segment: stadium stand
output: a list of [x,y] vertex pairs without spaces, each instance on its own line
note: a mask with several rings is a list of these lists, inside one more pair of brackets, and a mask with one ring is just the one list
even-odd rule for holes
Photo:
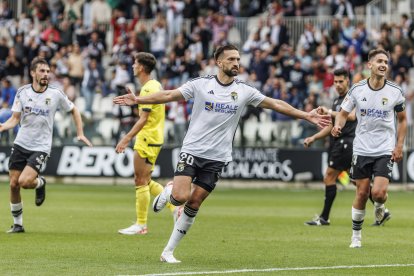
[[[63,87],[63,78],[69,77],[75,89],[74,102],[82,112],[91,135],[97,137],[98,143],[112,144],[119,120],[112,112],[112,97],[125,91],[125,83],[131,83],[135,90],[139,90],[139,85],[133,78],[131,68],[131,54],[137,51],[151,51],[159,60],[155,77],[163,83],[164,88],[174,88],[191,78],[204,74],[215,74],[209,63],[215,47],[228,42],[236,44],[241,50],[242,69],[239,78],[261,90],[264,94],[277,98],[282,97],[294,106],[303,109],[307,106],[330,105],[334,94],[332,90],[332,70],[343,65],[350,71],[353,78],[367,78],[364,66],[367,52],[374,47],[383,47],[391,52],[392,58],[390,78],[407,91],[407,109],[409,117],[409,134],[413,132],[412,121],[413,84],[409,82],[414,73],[413,67],[414,41],[413,37],[414,27],[410,14],[403,13],[411,8],[411,1],[365,1],[307,0],[297,7],[297,1],[266,0],[254,1],[244,8],[221,1],[204,1],[172,2],[180,12],[179,18],[181,29],[170,28],[172,6],[165,6],[159,3],[147,6],[131,1],[79,0],[75,1],[61,0],[51,1],[5,0],[0,7],[0,78],[8,77],[14,88],[29,82],[28,65],[35,55],[42,55],[50,61],[53,72],[51,83]],[[299,147],[305,126],[295,121],[284,122],[280,115],[263,113],[260,122],[252,115],[245,122],[247,145]],[[98,76],[85,82],[85,76],[91,59],[97,60],[97,67],[93,72]],[[57,135],[64,139],[68,131],[64,120],[57,118]],[[165,134],[167,143],[174,143],[173,122],[168,121]],[[235,145],[242,145],[240,130],[235,135]],[[407,135],[407,145],[412,148],[414,135]],[[93,95],[85,94],[85,87],[92,89]],[[186,110],[191,119],[191,102]],[[81,52],[75,56],[75,50],[79,45]],[[2,143],[7,143],[11,140],[1,139]]]

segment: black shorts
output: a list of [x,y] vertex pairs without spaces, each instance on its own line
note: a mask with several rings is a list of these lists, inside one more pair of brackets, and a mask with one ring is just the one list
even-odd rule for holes
[[227,164],[224,162],[216,161],[194,156],[184,152],[180,152],[179,159],[174,175],[177,176],[189,176],[192,178],[192,182],[202,188],[211,193],[213,191],[220,176],[223,168]]
[[351,139],[338,139],[333,142],[330,147],[329,151],[328,166],[336,170],[341,171],[348,170],[351,166],[352,157],[353,151],[353,140]]
[[11,150],[11,154],[9,160],[9,170],[14,170],[23,171],[26,165],[31,167],[39,173],[45,168],[48,158],[48,154],[44,152],[40,152],[32,151],[25,149],[15,144]]
[[393,164],[394,163],[391,159],[391,155],[386,155],[374,157],[354,155],[352,160],[352,164],[351,171],[353,179],[359,179],[370,178],[378,176],[385,177],[391,180],[392,176]]

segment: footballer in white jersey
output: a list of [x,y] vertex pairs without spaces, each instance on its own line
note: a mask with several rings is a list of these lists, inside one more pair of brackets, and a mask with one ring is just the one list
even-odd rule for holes
[[59,109],[66,112],[70,112],[75,106],[59,88],[49,85],[45,91],[41,92],[36,92],[31,84],[27,84],[19,89],[16,94],[16,98],[12,107],[12,112],[20,113],[20,128],[15,140],[14,144],[18,145],[28,150],[43,152],[50,154],[52,142],[54,118],[56,111]]
[[[386,79],[390,54],[383,49],[378,48],[369,52],[367,65],[371,72],[371,77],[352,86],[341,106],[342,110],[336,116],[335,125],[332,129],[332,135],[338,137],[341,133],[349,112],[355,108],[358,122],[353,147],[353,156],[351,168],[352,175],[356,182],[357,188],[352,208],[352,228],[353,232],[350,247],[357,248],[362,247],[361,238],[362,225],[364,221],[366,204],[370,192],[374,202],[375,210],[375,220],[381,225],[390,218],[384,205],[388,196],[388,186],[392,175],[393,163],[402,161],[404,140],[406,135],[407,125],[404,94],[401,88]],[[372,189],[370,189],[371,178],[373,181]]]
[[346,112],[351,112],[355,107],[358,124],[356,130],[356,137],[354,140],[354,146],[353,150],[356,155],[368,156],[391,155],[396,143],[396,112],[400,112],[404,110],[405,100],[402,89],[393,82],[386,80],[383,87],[376,90],[370,87],[368,80],[363,80],[353,86],[349,91],[341,106]]
[[171,237],[160,258],[162,262],[175,263],[179,262],[173,255],[173,251],[192,225],[202,203],[208,196],[214,188],[225,163],[231,161],[232,141],[241,113],[247,105],[259,106],[277,111],[292,117],[304,119],[323,127],[330,123],[330,117],[317,114],[316,110],[309,113],[295,109],[285,102],[269,98],[262,95],[255,89],[235,79],[238,73],[240,64],[240,55],[236,46],[226,45],[217,48],[214,57],[220,72],[215,76],[204,77],[192,80],[177,89],[164,91],[143,97],[137,97],[131,93],[114,98],[114,103],[124,105],[164,103],[174,101],[194,99],[194,103],[189,129],[184,140],[172,185],[166,186],[161,194],[154,199],[153,210],[158,212],[169,202],[176,206],[184,205],[184,211],[175,224]]
[[0,125],[0,132],[13,128],[20,123],[20,128],[13,145],[9,160],[10,196],[10,206],[13,219],[13,224],[11,228],[7,233],[21,233],[25,232],[23,225],[23,207],[20,192],[20,188],[29,189],[36,189],[35,205],[39,206],[43,204],[46,194],[46,182],[45,178],[39,175],[41,169],[46,163],[51,150],[54,116],[56,112],[59,108],[72,114],[77,130],[78,140],[82,141],[89,146],[93,144],[84,136],[82,122],[80,114],[78,110],[62,91],[53,86],[49,86],[49,78],[50,68],[48,62],[41,57],[33,58],[30,69],[30,73],[33,80],[31,85],[26,85],[18,89],[12,109],[12,115],[5,123]]

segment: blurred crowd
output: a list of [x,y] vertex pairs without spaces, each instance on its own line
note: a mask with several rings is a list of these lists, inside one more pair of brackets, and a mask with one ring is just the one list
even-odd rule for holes
[[[229,43],[231,30],[235,28],[240,17],[258,18],[257,24],[248,30],[247,39],[241,42],[240,49],[242,60],[239,77],[268,96],[286,101],[295,107],[308,111],[320,105],[330,106],[335,94],[333,88],[333,70],[344,67],[350,71],[353,83],[368,77],[365,65],[368,51],[376,47],[382,47],[391,53],[390,78],[405,89],[409,104],[414,96],[409,82],[413,64],[413,41],[414,24],[408,15],[401,15],[398,23],[383,23],[380,28],[367,30],[365,22],[357,20],[355,9],[364,5],[366,1],[332,0],[169,0],[158,1],[137,0],[30,0],[24,13],[15,16],[9,1],[2,1],[0,8],[0,61],[1,99],[0,122],[7,120],[17,87],[29,82],[29,65],[34,56],[43,56],[51,63],[51,84],[61,87],[68,96],[81,109],[92,135],[100,133],[103,143],[115,143],[122,131],[126,131],[136,122],[136,109],[114,107],[110,102],[113,96],[124,93],[127,86],[133,91],[139,91],[139,86],[132,74],[132,55],[139,50],[153,53],[159,61],[154,75],[163,85],[164,89],[176,88],[189,79],[203,75],[216,74],[217,70],[212,54],[217,46]],[[243,145],[275,145],[288,147],[300,144],[301,140],[317,130],[313,127],[303,122],[293,122],[291,118],[274,112],[267,113],[255,108],[247,108],[242,117],[237,142]],[[168,105],[167,117],[172,126],[166,133],[167,143],[178,145],[182,142],[191,113],[191,102],[179,102]],[[284,22],[287,18],[297,16],[331,16],[331,22],[321,27],[305,20],[303,32],[297,41],[292,40],[289,29]],[[59,141],[70,136],[63,119],[57,123],[56,135]],[[261,131],[250,129],[258,122],[272,124],[271,130],[264,137]],[[8,143],[12,132],[1,136],[2,142]],[[409,112],[409,125],[413,117]],[[251,139],[248,135],[253,132],[255,136]]]

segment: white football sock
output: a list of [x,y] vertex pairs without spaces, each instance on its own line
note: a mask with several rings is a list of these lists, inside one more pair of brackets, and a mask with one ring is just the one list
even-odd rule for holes
[[167,245],[164,250],[163,252],[165,252],[172,253],[182,239],[188,231],[194,222],[195,221],[195,217],[190,217],[184,212],[183,212],[177,221],[174,226],[174,228]]
[[23,225],[23,221],[22,210],[23,206],[22,202],[18,203],[15,204],[11,203],[10,204],[11,210],[13,218],[14,224]]
[[38,177],[37,178],[37,184],[35,188],[36,189],[37,189],[43,186],[44,184],[44,182],[42,178]]

